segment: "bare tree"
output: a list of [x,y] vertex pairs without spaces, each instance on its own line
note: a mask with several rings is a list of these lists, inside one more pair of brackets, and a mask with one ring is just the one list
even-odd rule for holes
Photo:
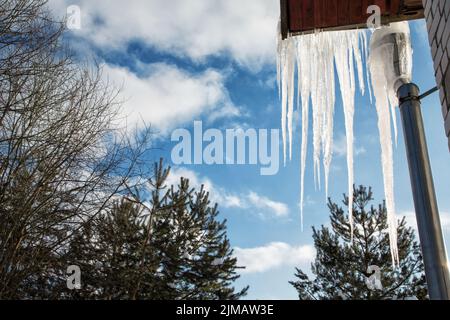
[[144,130],[132,139],[113,125],[120,106],[117,100],[117,91],[102,80],[101,67],[81,68],[61,42],[65,24],[53,20],[45,8],[46,0],[0,0],[0,267],[0,298],[20,298],[39,295],[39,279],[47,279],[43,275],[51,274],[57,266],[58,255],[68,248],[68,242],[83,222],[93,218],[113,203],[112,199],[120,194],[142,174],[142,162],[149,145],[150,131]]

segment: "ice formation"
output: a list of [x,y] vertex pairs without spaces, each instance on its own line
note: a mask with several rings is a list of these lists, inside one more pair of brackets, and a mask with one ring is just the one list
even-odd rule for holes
[[[356,84],[355,64],[359,83],[359,88],[364,94],[363,53],[367,53],[365,32],[356,30],[318,33],[296,37],[291,37],[278,43],[278,78],[282,103],[282,133],[285,161],[287,157],[287,149],[291,160],[293,143],[292,124],[294,107],[295,87],[295,76],[297,72],[297,105],[301,100],[302,128],[301,167],[301,187],[300,202],[302,225],[303,227],[304,183],[307,150],[308,146],[308,123],[310,110],[312,111],[313,125],[313,144],[314,178],[316,187],[321,188],[321,166],[323,164],[326,196],[328,196],[328,183],[333,151],[333,138],[335,95],[335,65],[337,70],[343,101],[347,142],[348,183],[349,207],[353,206],[353,124]],[[348,210],[352,227],[353,223],[352,211]]]
[[[394,264],[398,263],[397,236],[397,221],[395,213],[394,184],[393,161],[393,151],[392,144],[390,114],[392,114],[393,122],[395,125],[395,109],[398,105],[398,100],[396,96],[396,92],[400,84],[407,82],[411,82],[412,72],[412,52],[410,40],[410,32],[408,22],[401,22],[399,23],[394,23],[389,26],[376,31],[371,40],[371,50],[369,64],[376,103],[380,136],[382,164],[388,221],[391,246],[391,252]],[[397,129],[394,124],[395,138],[397,140]]]
[[[391,116],[396,141],[397,131],[395,112],[397,101],[395,90],[396,83],[410,80],[412,65],[412,55],[410,43],[408,22],[392,24],[375,31],[371,40],[371,53],[368,59],[367,36],[369,31],[355,30],[321,32],[289,38],[278,42],[278,58],[277,62],[278,80],[282,109],[281,124],[285,164],[288,157],[292,160],[294,99],[297,93],[297,106],[301,106],[301,175],[300,180],[301,188],[300,201],[302,228],[303,224],[304,190],[305,171],[308,145],[309,115],[311,110],[312,116],[314,179],[316,187],[321,187],[321,164],[324,169],[325,190],[328,197],[328,185],[330,169],[333,153],[333,138],[335,98],[335,68],[336,68],[345,119],[347,150],[349,209],[349,218],[353,236],[353,217],[352,213],[354,176],[353,172],[354,140],[353,126],[354,122],[355,96],[357,88],[364,95],[365,87],[363,61],[369,62],[366,68],[366,80],[373,85],[368,87],[371,102],[374,91],[380,137],[383,174],[392,258],[394,265],[398,263],[397,241],[394,192],[392,135]],[[394,46],[387,44],[380,45],[379,40],[390,34],[395,34],[399,55],[398,64],[394,65]],[[297,92],[295,90],[295,77],[297,73]]]

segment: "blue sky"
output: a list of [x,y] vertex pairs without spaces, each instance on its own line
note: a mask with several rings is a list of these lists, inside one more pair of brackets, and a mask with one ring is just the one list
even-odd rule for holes
[[[127,121],[132,124],[141,119],[151,124],[159,133],[154,145],[162,150],[153,153],[155,160],[163,155],[170,165],[170,153],[175,143],[170,141],[170,133],[177,128],[192,130],[194,120],[202,120],[205,128],[249,128],[280,129],[280,107],[276,82],[276,26],[279,13],[278,0],[195,0],[190,1],[178,0],[169,2],[160,0],[100,1],[75,1],[51,0],[50,4],[56,15],[65,15],[67,5],[76,4],[81,8],[82,29],[69,32],[67,39],[83,56],[95,58],[103,64],[107,78],[122,87],[125,114],[130,115]],[[249,299],[296,299],[296,292],[287,282],[293,279],[295,266],[307,269],[314,255],[311,238],[311,227],[329,223],[324,191],[315,191],[313,173],[312,150],[308,150],[307,172],[305,182],[304,232],[301,232],[299,208],[300,181],[300,122],[296,121],[293,159],[274,176],[261,176],[259,166],[242,165],[218,166],[196,165],[173,168],[173,181],[180,176],[189,177],[194,185],[205,184],[219,203],[222,217],[228,220],[228,234],[240,263],[248,265],[236,287],[250,285]],[[368,97],[357,94],[355,118],[355,183],[373,186],[377,203],[383,200],[383,189],[376,112]],[[448,193],[450,155],[445,135],[438,93],[423,101],[423,112],[437,194],[446,239],[450,239],[450,200]],[[344,137],[345,132],[340,93],[336,90],[337,97],[334,134],[335,140],[334,157],[330,177],[330,197],[339,202],[347,188],[346,156]],[[411,25],[414,54],[414,81],[425,91],[435,86],[433,68],[424,21],[413,21]],[[413,205],[402,132],[400,128],[397,148],[395,150],[395,193],[397,215],[405,215],[414,224]]]

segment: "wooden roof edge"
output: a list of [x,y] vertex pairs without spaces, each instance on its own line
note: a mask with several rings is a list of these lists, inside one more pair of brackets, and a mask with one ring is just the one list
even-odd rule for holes
[[[307,30],[300,32],[290,32],[289,25],[288,0],[280,0],[281,16],[281,31],[282,39],[284,40],[292,36],[302,35],[307,34],[311,34],[320,31],[339,31],[351,29],[363,29],[367,28],[367,24],[355,24],[335,27],[315,29]],[[395,15],[387,16],[382,16],[381,22],[383,26],[393,22],[398,22],[408,20],[415,20],[424,18],[424,10],[423,6],[418,5],[413,7],[403,7],[399,14]]]

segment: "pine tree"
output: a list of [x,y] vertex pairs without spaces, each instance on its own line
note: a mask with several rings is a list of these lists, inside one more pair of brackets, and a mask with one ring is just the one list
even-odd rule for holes
[[[399,222],[397,230],[400,265],[394,268],[391,257],[385,204],[380,204],[377,209],[372,206],[367,210],[368,205],[373,199],[372,189],[361,186],[353,189],[355,202],[353,209],[354,221],[354,237],[351,243],[351,232],[348,216],[343,208],[329,200],[328,206],[330,211],[331,229],[322,225],[320,231],[313,227],[313,237],[316,250],[316,258],[311,267],[315,277],[312,281],[302,270],[298,269],[295,275],[296,281],[290,282],[298,292],[300,300],[371,300],[394,299],[427,299],[427,292],[423,261],[419,245],[415,240],[414,231],[406,225],[405,217]],[[369,272],[370,265],[380,269],[380,281],[376,287],[367,283],[367,279],[377,279],[376,275]],[[344,195],[343,205],[348,208],[348,197]]]
[[164,169],[162,162],[155,165],[153,178],[148,180],[147,186],[130,190],[129,194],[116,202],[111,211],[87,222],[72,241],[65,259],[65,265],[78,265],[82,272],[82,289],[70,293],[66,288],[60,287],[60,297],[84,299],[153,299],[164,300],[187,299],[201,300],[228,299],[238,299],[246,294],[248,287],[236,292],[232,284],[238,278],[236,262],[226,234],[226,221],[218,221],[219,212],[216,205],[211,205],[208,194],[202,187],[198,190],[191,189],[187,179],[182,178],[178,186],[165,186],[166,180],[170,169]]

